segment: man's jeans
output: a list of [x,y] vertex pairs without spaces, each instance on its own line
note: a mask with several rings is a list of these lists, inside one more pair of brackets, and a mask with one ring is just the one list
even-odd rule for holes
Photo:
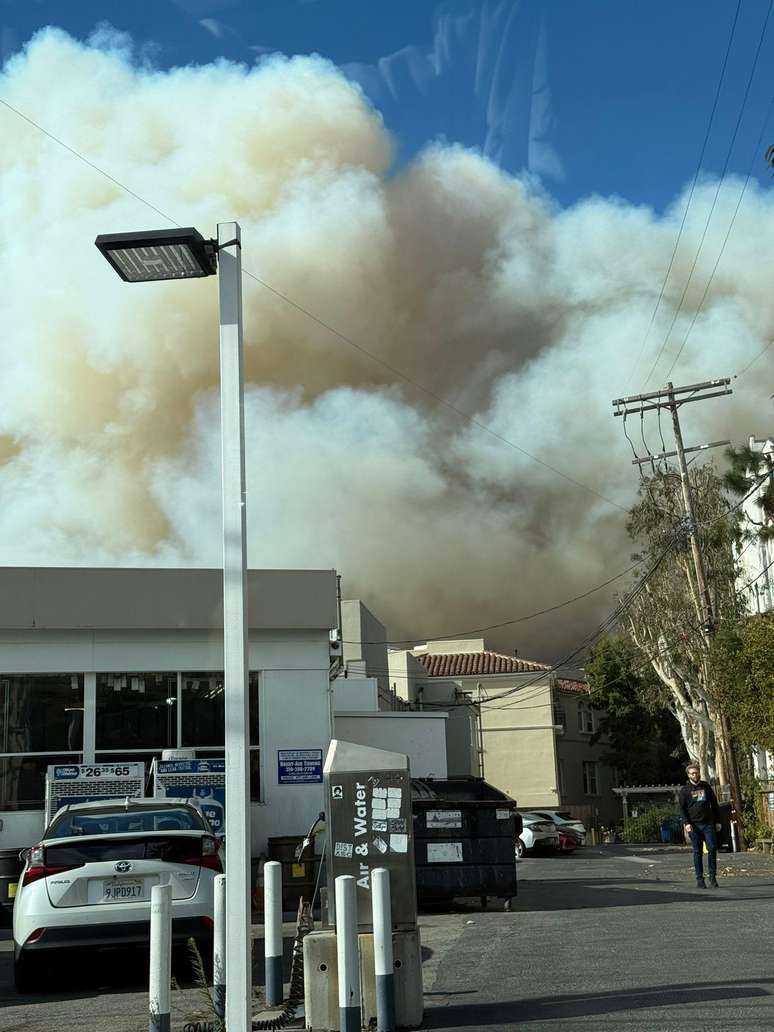
[[710,879],[716,879],[717,861],[717,843],[715,827],[714,823],[710,824],[698,824],[692,823],[692,829],[689,834],[692,843],[694,867],[697,879],[703,878],[703,846],[706,842],[708,853],[708,871]]

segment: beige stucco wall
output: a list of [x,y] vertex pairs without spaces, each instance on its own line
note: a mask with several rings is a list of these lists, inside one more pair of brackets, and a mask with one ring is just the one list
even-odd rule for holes
[[522,809],[538,806],[556,807],[559,800],[550,684],[547,677],[543,684],[532,683],[510,696],[506,694],[518,681],[482,679],[482,725],[484,778],[490,783],[515,798]]
[[[591,744],[592,735],[579,730],[578,707],[583,697],[559,692],[557,699],[565,714],[565,732],[557,738],[557,759],[561,766],[561,806],[566,808],[589,825],[603,823],[619,818],[621,811],[620,801],[611,793],[615,783],[614,772],[602,759],[609,747],[606,736]],[[590,795],[585,792],[583,774],[583,764],[587,761],[597,762],[597,795]],[[603,714],[595,711],[594,718],[596,729]]]

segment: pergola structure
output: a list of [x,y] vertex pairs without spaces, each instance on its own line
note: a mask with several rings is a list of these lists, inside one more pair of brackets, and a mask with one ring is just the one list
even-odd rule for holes
[[613,788],[613,793],[622,799],[624,821],[628,819],[628,796],[635,796],[666,795],[671,795],[677,805],[680,785],[651,785],[649,786],[629,786]]

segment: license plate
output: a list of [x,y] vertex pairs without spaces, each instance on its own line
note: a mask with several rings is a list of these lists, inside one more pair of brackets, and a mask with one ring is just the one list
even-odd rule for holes
[[103,885],[103,901],[129,901],[143,898],[144,894],[144,886],[142,881],[112,881],[106,881]]

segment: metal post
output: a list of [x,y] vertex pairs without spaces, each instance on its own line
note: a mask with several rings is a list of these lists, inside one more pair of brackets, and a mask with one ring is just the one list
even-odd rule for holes
[[214,923],[213,946],[213,977],[212,994],[213,1004],[218,1017],[222,1020],[225,1016],[226,987],[225,982],[226,960],[226,875],[220,874],[214,878]]
[[378,1032],[395,1032],[395,989],[391,900],[389,870],[382,868],[372,870],[372,902],[377,1016],[377,1024]]
[[150,947],[149,978],[149,1032],[170,1032],[171,951],[171,927],[172,888],[170,884],[152,886],[151,894]]
[[341,875],[335,879],[335,907],[338,974],[339,1012],[339,1024],[340,1032],[361,1032],[361,1001],[358,940],[358,921],[356,887],[356,879],[350,875]]
[[246,532],[242,336],[241,252],[240,231],[237,223],[218,224],[218,253],[223,521],[223,600],[225,709],[225,793],[228,879],[226,885],[226,907],[229,932],[226,943],[226,1021],[229,1032],[247,1032],[251,1027],[252,972],[251,967],[250,885],[249,716],[246,605]]
[[264,864],[264,938],[266,1002],[269,1007],[279,1006],[283,998],[283,973],[282,969],[283,951],[282,920],[282,864],[274,860]]

